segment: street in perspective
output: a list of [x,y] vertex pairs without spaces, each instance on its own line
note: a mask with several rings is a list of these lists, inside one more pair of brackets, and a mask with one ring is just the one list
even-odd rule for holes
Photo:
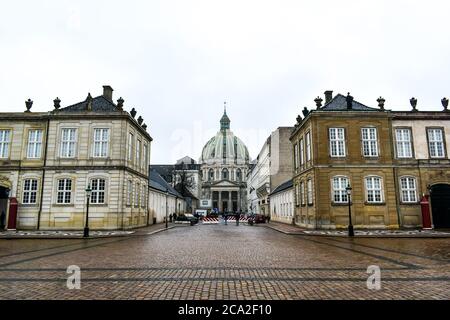
[[[7,240],[0,241],[1,258],[0,281],[0,299],[183,299],[187,300],[224,299],[238,300],[305,299],[450,299],[450,255],[449,238],[384,238],[325,236],[300,234],[278,223],[251,226],[242,224],[220,222],[216,224],[176,225],[172,223],[167,230],[155,233],[161,226],[145,228],[125,236],[85,240],[81,239]],[[368,279],[374,273],[367,270],[369,266],[378,266],[380,270],[380,288],[368,285]],[[68,266],[79,266],[81,280],[79,290],[75,286],[74,272],[67,273]]]

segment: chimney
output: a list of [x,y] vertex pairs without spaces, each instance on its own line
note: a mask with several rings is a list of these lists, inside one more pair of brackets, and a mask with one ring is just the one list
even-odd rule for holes
[[351,110],[353,105],[353,98],[350,94],[349,92],[346,98],[347,106],[348,111],[349,110]]
[[333,91],[332,90],[328,90],[324,92],[325,96],[325,104],[327,104],[331,101],[333,97],[332,95]]
[[108,100],[112,102],[113,101],[112,99],[112,95],[113,91],[112,87],[108,85],[104,85],[103,88],[103,97],[104,97]]

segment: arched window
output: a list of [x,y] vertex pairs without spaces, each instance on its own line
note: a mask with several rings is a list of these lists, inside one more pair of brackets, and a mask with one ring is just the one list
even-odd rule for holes
[[213,181],[214,179],[214,171],[213,169],[209,169],[208,177],[208,181]]
[[229,174],[228,169],[224,168],[222,171],[222,180],[226,180],[229,179]]
[[237,169],[236,174],[236,181],[241,182],[242,180],[242,174],[241,169]]

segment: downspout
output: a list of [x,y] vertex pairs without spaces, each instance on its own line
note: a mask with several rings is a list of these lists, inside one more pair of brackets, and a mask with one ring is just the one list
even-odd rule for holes
[[47,161],[48,141],[49,134],[49,130],[50,116],[48,115],[46,127],[45,145],[44,154],[44,161],[42,171],[42,176],[41,185],[40,192],[41,190],[40,198],[39,209],[38,213],[37,230],[40,230],[41,212],[42,212],[43,202],[44,189],[45,175],[45,169]]
[[393,131],[392,118],[390,114],[388,114],[388,118],[389,136],[391,147],[391,158],[393,169],[394,184],[395,194],[396,206],[397,220],[399,228],[403,225],[402,224],[400,213],[399,193],[398,178],[398,171],[396,166],[395,157],[395,150],[393,136]]

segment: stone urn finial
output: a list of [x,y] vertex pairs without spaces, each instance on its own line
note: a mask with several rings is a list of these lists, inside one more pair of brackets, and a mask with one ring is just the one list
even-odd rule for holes
[[57,98],[53,100],[54,104],[54,107],[57,111],[60,107],[60,105],[61,99],[60,101],[59,97],[55,97]]
[[417,99],[414,97],[413,96],[410,100],[410,103],[413,108],[412,111],[414,112],[418,111],[417,108]]
[[25,101],[26,107],[27,110],[24,112],[31,112],[30,110],[32,106],[33,102],[30,98],[29,99]]
[[141,125],[143,123],[143,119],[140,115],[137,120],[139,125]]
[[443,97],[441,101],[443,108],[444,106],[444,111],[447,111],[445,112],[449,111],[448,109],[449,99],[445,97],[444,98]]
[[136,108],[132,108],[132,111],[131,109],[130,113],[133,118],[135,118],[135,117],[137,113],[135,109]]
[[124,100],[121,96],[117,101],[117,108],[122,111],[123,109]]
[[305,117],[309,114],[309,110],[306,108],[308,107],[304,107],[304,109],[302,111],[304,117]]
[[314,100],[316,104],[318,110],[322,105],[322,104],[323,99],[322,98],[318,96],[315,100],[314,98]]
[[379,110],[385,110],[384,108],[385,100],[384,98],[380,96],[377,100],[379,108],[381,109]]
[[297,120],[297,124],[300,124],[302,120],[302,119],[301,115],[298,115],[296,119]]
[[146,131],[147,130],[147,126],[144,122],[142,125],[142,128]]

